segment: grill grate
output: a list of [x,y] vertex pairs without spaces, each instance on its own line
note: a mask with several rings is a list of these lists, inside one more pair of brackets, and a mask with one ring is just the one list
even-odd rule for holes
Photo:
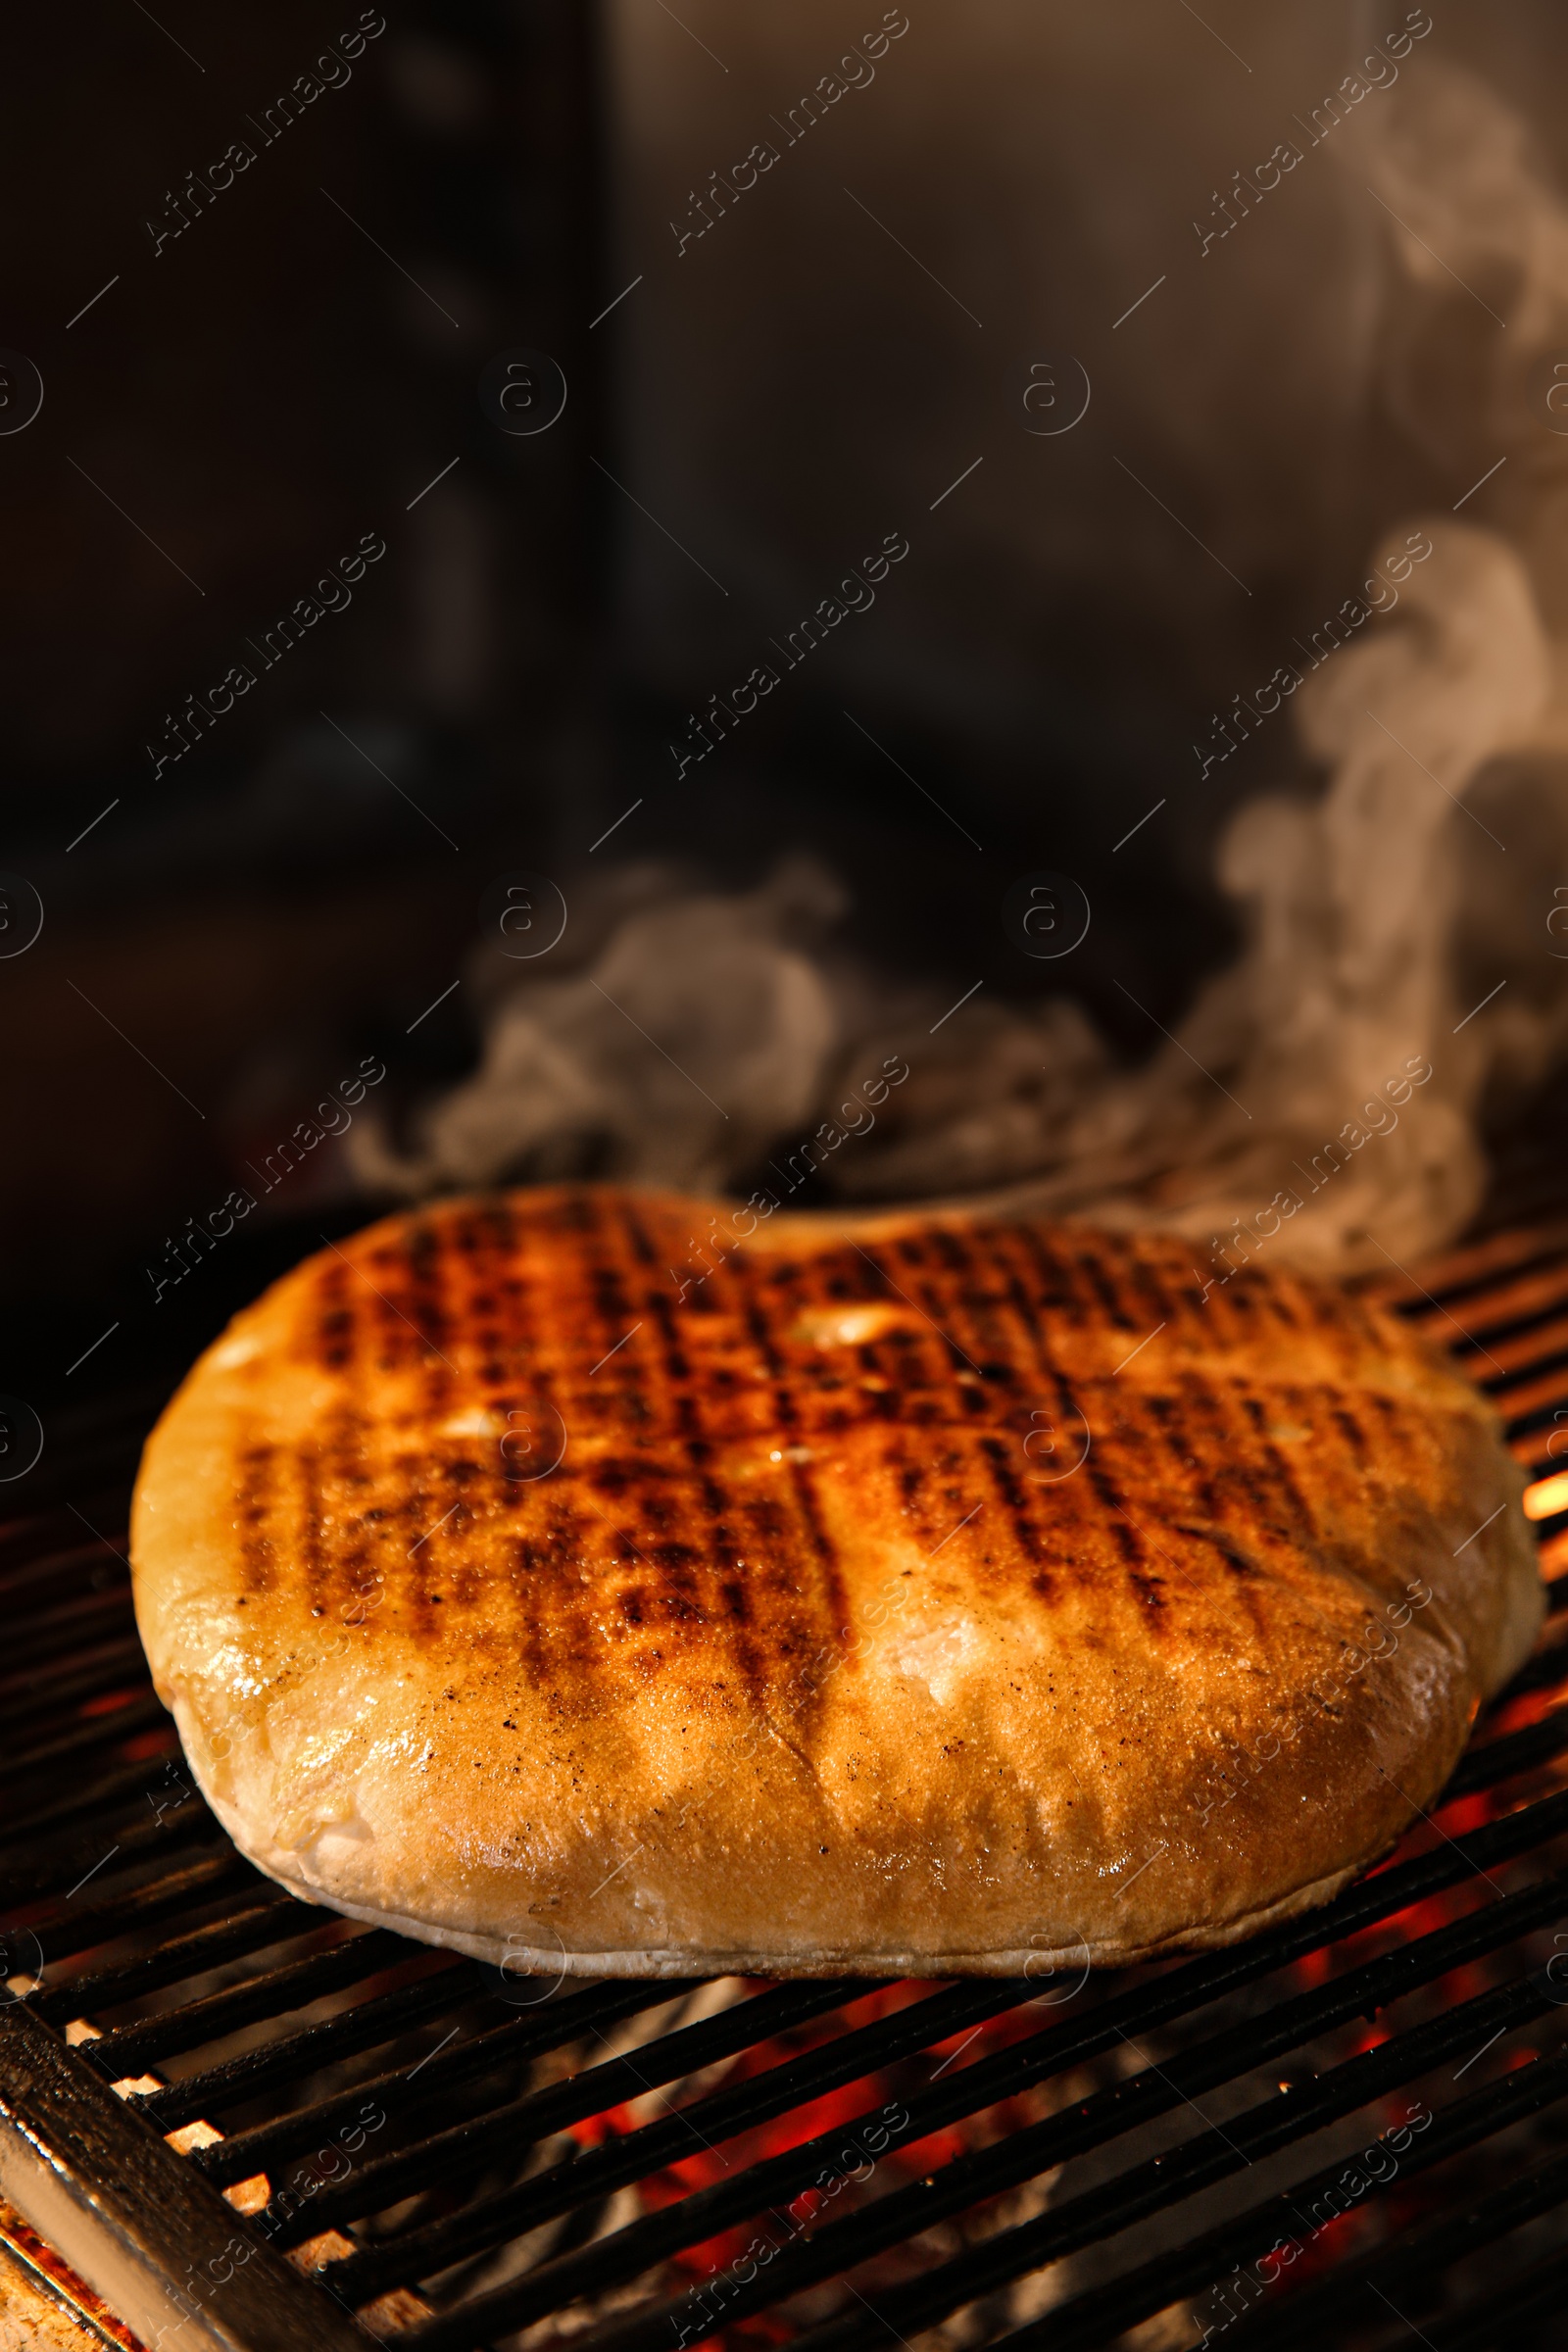
[[[381,2334],[416,2352],[569,2340],[585,2352],[673,2352],[706,2339],[853,2352],[912,2340],[1099,2347],[1150,2323],[1140,2345],[1359,2343],[1545,2344],[1568,2285],[1568,1661],[1562,1574],[1540,1648],[1489,1718],[1436,1809],[1391,1863],[1320,1910],[1228,1951],[1070,1985],[1037,1983],[535,1985],[299,1903],[239,1859],[193,1788],[135,1644],[121,1530],[134,1454],[156,1399],[139,1396],[83,1414],[26,1485],[30,1514],[0,1528],[6,1953],[12,2002],[0,2010],[0,2190],[151,2343],[328,2348]],[[1505,1413],[1515,1455],[1544,1479],[1568,1422],[1568,1226],[1498,1236],[1399,1286],[1400,1306],[1446,1339]],[[1545,1574],[1568,1572],[1568,1509],[1541,1521]]]

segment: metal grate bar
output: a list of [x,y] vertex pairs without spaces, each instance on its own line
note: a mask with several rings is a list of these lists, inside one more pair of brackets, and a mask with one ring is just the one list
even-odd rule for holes
[[[1232,2029],[1099,2092],[1030,2132],[1034,2157],[1024,2176],[1056,2164],[1298,2046],[1330,2028],[1374,2011],[1545,1919],[1568,1911],[1568,1872],[1449,1924],[1272,2009],[1244,2029]],[[694,2191],[676,2204],[560,2258],[414,2330],[409,2340],[422,2352],[458,2352],[536,2319],[581,2293],[628,2281],[679,2248],[690,2246],[811,2184],[843,2133],[871,2119],[861,2117],[748,2172],[740,2180]],[[908,2122],[890,2137],[890,2144],[913,2145],[929,2132],[996,2100],[997,2059],[966,2069],[948,2091],[907,2101]],[[1008,2065],[1005,2089],[1012,2092],[1064,2070],[1060,2054],[1038,2047],[1058,2040],[1054,2030],[999,2054]],[[1093,2011],[1083,2024],[1096,2052],[1131,2036],[1098,2023]]]
[[[521,2151],[557,2133],[570,2124],[693,2074],[742,2048],[852,2001],[873,1987],[863,1981],[841,1980],[825,1983],[786,1984],[639,2047],[635,2053],[612,2059],[487,2113],[422,2141],[418,2147],[381,2161],[386,2169],[372,2190],[372,2208],[389,2203],[388,2175],[406,2162],[411,2184],[423,2186],[437,2150],[435,2169],[451,2180],[465,2164],[483,2160],[495,2140],[504,2139],[509,2150]],[[269,2217],[270,2232],[280,2246],[294,2244],[342,2219],[342,2206],[327,2196],[317,2199],[306,2222],[290,2222],[281,2209]],[[334,2269],[333,2291],[344,2293]]]
[[1542,1285],[1520,1286],[1514,1312],[1489,1315],[1489,1320],[1465,1318],[1465,1337],[1452,1336],[1450,1352],[1471,1379],[1488,1368],[1511,1376],[1548,1362],[1552,1353],[1562,1346],[1568,1330],[1563,1304],[1560,1265],[1553,1298],[1542,1301]]
[[1568,1255],[1568,1222],[1544,1221],[1540,1224],[1505,1229],[1477,1242],[1464,1242],[1422,1265],[1430,1287],[1424,1290],[1409,1277],[1413,1288],[1401,1310],[1418,1317],[1426,1311],[1425,1302],[1450,1306],[1464,1298],[1492,1290],[1502,1280]]
[[1532,1423],[1544,1427],[1553,1411],[1562,1403],[1565,1388],[1562,1367],[1544,1363],[1532,1367],[1529,1377],[1522,1373],[1488,1382],[1478,1381],[1476,1385],[1492,1396],[1498,1410],[1504,1413],[1505,1435],[1510,1439]]
[[[110,1811],[130,1814],[139,1809],[133,1804],[163,1770],[166,1760],[161,1751],[106,1767],[93,1779],[70,1787],[52,1804],[29,1809],[25,1829],[19,1834],[0,1824],[0,1863],[8,1895],[17,1900],[14,1873],[35,1870],[39,1864],[59,1853],[63,1825],[89,1817],[98,1825]],[[46,1838],[41,1833],[46,1827],[52,1834]],[[198,1797],[197,1810],[207,1810]]]
[[43,1772],[47,1768],[55,1768],[67,1760],[104,1746],[117,1744],[138,1732],[170,1729],[168,1713],[151,1690],[111,1713],[96,1717],[51,1742],[5,1759],[6,1770],[19,1776]]
[[[50,1451],[26,1477],[27,1492],[35,1506],[32,1518],[39,1523],[57,1522],[63,1540],[79,1540],[83,1525],[124,1515],[126,1494],[145,1435],[158,1409],[155,1404],[145,1420],[130,1415],[125,1425],[108,1434],[75,1435],[68,1415],[52,1416]],[[95,1506],[90,1518],[72,1510],[72,1502],[83,1500]]]
[[1539,1404],[1551,1403],[1554,1407],[1561,1401],[1568,1365],[1568,1348],[1548,1357],[1533,1359],[1515,1371],[1481,1378],[1472,1370],[1475,1385],[1494,1401],[1499,1411],[1506,1411],[1509,1417],[1532,1410]]
[[[688,2154],[693,2137],[714,2143],[864,2075],[1017,2004],[1021,1996],[1017,1982],[994,1980],[957,1985],[918,1998],[905,2009],[764,2071],[738,2087],[716,2091],[680,2114],[641,2128],[613,2143],[526,2182],[513,2193],[529,2207],[530,2219],[518,2228],[579,2202],[591,2192],[584,2183],[596,2170],[626,2168],[625,2179],[639,2179],[674,2156]],[[419,2148],[380,2159],[317,2201],[315,2212],[327,2214],[331,2225],[387,2206],[438,2170],[489,2150],[498,2140],[513,2146],[517,2136],[511,2110],[505,2108],[422,2142]],[[564,2204],[556,2201],[559,2179],[567,2172],[572,2180]]]
[[503,2137],[514,2149],[536,2144],[587,2117],[598,2115],[672,2081],[691,2075],[746,2046],[852,2002],[874,1986],[865,1980],[839,1980],[822,1983],[780,1985],[721,2014],[677,2030],[629,2053],[584,2068],[568,2079],[519,2097],[479,2120],[476,2144]]
[[[1323,1942],[1356,1932],[1462,1881],[1466,1874],[1527,1850],[1568,1828],[1568,1791],[1475,1832],[1351,1888],[1324,1910],[1288,1924],[1248,1945],[1196,1960],[1011,2047],[989,2062],[990,2078],[972,2066],[943,2093],[912,2102],[909,2123],[901,2135],[906,2145],[1049,2073],[1058,2072],[1113,2047],[1132,2031],[1147,2033],[1258,1978]],[[391,2283],[430,2275],[462,2255],[636,2180],[690,2149],[679,2117],[649,2126],[606,2147],[584,2154],[446,2221],[386,2240],[371,2259],[354,2256],[355,2276]],[[701,2101],[688,2113],[705,2143],[718,2136],[718,2126]],[[811,2169],[833,2159],[832,2147],[812,2141],[818,2152]],[[1033,2050],[1039,2074],[1021,2070]]]
[[[1568,1830],[1568,1790],[1445,1843],[1442,1847],[1362,1882],[1315,1913],[1305,1915],[1241,1946],[1202,1956],[1117,1994],[964,2071],[956,2108],[952,2084],[944,2094],[927,2093],[911,2112],[910,2141],[1039,2079],[1102,2054],[1132,2033],[1148,2033],[1172,2023],[1280,1968],[1303,1953],[1378,1924],[1483,1869],[1524,1853]],[[617,2148],[604,2148],[578,2158],[564,2171],[594,2173],[596,2193],[604,2191],[599,2174],[616,2158]],[[620,2143],[665,2131],[657,2124]],[[538,2192],[547,2177],[542,2175],[525,2189]],[[869,2074],[880,2061],[871,2056],[862,2070]]]
[[[330,1993],[411,1961],[407,1941],[385,1930],[351,1935],[327,1949],[259,1974],[245,1983],[169,2009],[150,2019],[108,2033],[92,2044],[92,2058],[114,2079],[143,2073],[169,2055],[223,2038],[257,2020],[296,2011]],[[318,1921],[318,1928],[337,1929],[338,1921]]]
[[[44,1555],[55,1556],[84,1548],[84,1535],[99,1541],[103,1524],[122,1540],[127,1510],[126,1481],[107,1483],[95,1488],[74,1478],[71,1481],[76,1506],[53,1499],[0,1524],[0,1573],[14,1554],[24,1564]],[[65,1441],[58,1424],[55,1433],[57,1446]],[[33,1478],[27,1481],[29,1495],[33,1490]]]
[[0,1580],[0,1624],[6,1628],[8,1672],[16,1649],[24,1644],[26,1654],[48,1655],[51,1649],[64,1651],[82,1623],[102,1615],[132,1611],[132,1587],[123,1561],[96,1549],[68,1571],[62,1572],[48,1562],[40,1563],[38,1574],[16,1568]]
[[153,1950],[118,1966],[82,1973],[31,1999],[31,2007],[47,2021],[53,2024],[96,2014],[172,1984],[187,1980],[221,1962],[247,1952],[304,1935],[322,1924],[306,1906],[295,1905],[283,1889],[258,1889],[258,1904],[161,1943]]
[[1468,1343],[1456,1345],[1453,1351],[1473,1377],[1477,1367],[1472,1358],[1479,1356],[1507,1374],[1536,1368],[1550,1360],[1552,1352],[1568,1347],[1568,1321],[1559,1293],[1548,1304],[1498,1317],[1469,1331]]
[[1552,1310],[1561,1311],[1563,1290],[1561,1253],[1555,1251],[1545,1256],[1537,1256],[1499,1283],[1488,1283],[1482,1296],[1482,1314],[1461,1312],[1460,1319],[1472,1342],[1491,1341],[1547,1320]]
[[[1121,2332],[1183,2297],[1195,2295],[1282,2240],[1291,2240],[1302,2226],[1302,2212],[1328,2196],[1346,2170],[1343,2156],[1236,2219],[1128,2273],[1123,2278],[1058,2304],[1045,2317],[1002,2337],[993,2352],[1098,2352]],[[1568,2093],[1568,2051],[1520,2066],[1498,2082],[1445,2107],[1411,2147],[1400,2153],[1396,2177],[1403,2180],[1476,2146]],[[1375,2183],[1361,2202],[1381,2201],[1392,2181]]]
[[1511,1681],[1504,1695],[1506,1701],[1511,1701],[1539,1690],[1558,1688],[1568,1674],[1568,1646],[1553,1643],[1526,1661]]
[[[738,2051],[854,2001],[873,1987],[862,1981],[785,1984],[751,1997],[716,2016],[674,2031],[639,2046],[634,2054],[586,2070],[538,2096],[542,2111],[519,2129],[517,2147],[536,2144],[567,2124],[692,2076]],[[474,2247],[495,2242],[494,2208],[509,2201],[509,2191],[499,2197],[477,2200],[457,2217],[459,2229],[474,2231]],[[370,2300],[383,2289],[377,2285],[359,2292],[358,2257],[332,2267],[332,2290],[350,2302]],[[409,2271],[412,2231],[400,2238],[393,2260],[400,2276],[416,2276],[429,2267],[416,2260]],[[580,2090],[572,2109],[543,2122],[543,2104],[558,2090]],[[372,2249],[363,2258],[373,2265],[380,2250]],[[617,2089],[613,2079],[617,2072],[624,2087]]]
[[[145,1662],[134,1631],[127,1636],[77,1649],[46,1671],[29,1665],[0,1682],[0,1702],[10,1732],[36,1715],[57,1716],[60,1711],[120,1686],[144,1691],[146,1685]],[[7,1641],[7,1654],[14,1659],[17,1649]]]
[[20,1613],[5,1623],[5,1660],[8,1688],[13,1681],[26,1687],[69,1671],[85,1653],[89,1644],[130,1642],[134,1646],[139,1686],[150,1687],[145,1658],[135,1635],[134,1612],[129,1589],[121,1573],[116,1588],[81,1594],[47,1622],[31,1612]]
[[1536,2264],[1508,2285],[1468,2306],[1446,2324],[1437,2323],[1437,2334],[1427,2339],[1436,2352],[1485,2352],[1488,2347],[1507,2352],[1521,2352],[1524,2345],[1548,2345],[1551,2337],[1521,2332],[1533,2322],[1559,2322],[1568,2284],[1568,2250]]
[[[6,1891],[13,1906],[42,1902],[65,1893],[104,1862],[106,1837],[114,1841],[107,1851],[118,1862],[115,1878],[155,1850],[160,1854],[204,1838],[217,1839],[223,1833],[199,1799],[178,1806],[162,1822],[136,1804],[127,1823],[120,1819],[134,1795],[143,1801],[156,1789],[170,1756],[161,1751],[116,1768],[88,1785],[93,1791],[107,1792],[104,1803],[61,1806],[54,1819],[55,1835],[0,1850]],[[63,1834],[79,1813],[91,1819],[93,1828],[69,1838]],[[242,1860],[224,1838],[223,1858],[228,1869],[238,1869]]]
[[[1305,2341],[1318,2345],[1332,2341],[1334,2331],[1347,2323],[1361,2294],[1373,2284],[1396,2293],[1412,2283],[1423,2286],[1446,2268],[1568,2201],[1568,2157],[1562,2157],[1528,2179],[1513,2180],[1491,2192],[1463,2214],[1446,2215],[1438,2225],[1405,2232],[1396,2242],[1345,2263],[1333,2276],[1264,2303],[1255,2320],[1246,2315],[1235,2342],[1239,2347],[1265,2338],[1272,2352],[1284,2352]],[[1568,2260],[1567,2249],[1551,2258],[1554,2265]]]
[[[0,1599],[8,1589],[6,1580],[16,1573],[28,1574],[41,1560],[65,1556],[83,1548],[81,1523],[58,1507],[0,1521]],[[112,1520],[117,1514],[123,1515],[125,1496],[122,1492],[116,1493],[107,1514]]]
[[150,1926],[199,1902],[217,1898],[228,1887],[255,1876],[250,1865],[231,1849],[189,1864],[179,1870],[94,1904],[83,1904],[79,1912],[60,1911],[30,1926],[47,1962],[102,1945],[134,1929]]
[[66,1549],[47,1549],[40,1555],[24,1551],[20,1563],[0,1572],[0,1615],[14,1617],[24,1624],[32,1621],[31,1596],[41,1591],[53,1601],[76,1588],[89,1592],[110,1573],[122,1591],[128,1592],[129,1585],[123,1562],[107,1545],[95,1541],[85,1544],[75,1543]]
[[[482,1988],[478,1964],[459,1960],[404,1986],[153,2092],[135,2097],[132,2104],[164,2132],[199,2117],[210,2118],[230,2107],[317,2072],[362,2050],[390,2040],[412,2026],[465,2003]],[[414,1959],[427,1954],[431,1946],[404,1946],[404,1958]]]
[[[24,1679],[24,1670],[32,1670],[51,1658],[92,1656],[92,1648],[82,1649],[82,1635],[98,1625],[136,1624],[130,1587],[122,1579],[107,1592],[85,1592],[54,1609],[29,1609],[5,1629],[5,1657],[10,1668],[3,1690]],[[141,1642],[130,1637],[140,1682],[146,1682],[146,1658],[141,1657]]]
[[[1016,2228],[1001,2230],[977,2246],[881,2297],[874,2314],[864,2304],[800,2339],[800,2352],[863,2352],[892,2333],[918,2333],[984,2294],[1130,2227],[1345,2117],[1476,2044],[1478,2038],[1516,2031],[1551,2006],[1538,1985],[1527,1980],[1480,1995],[1215,2127]],[[1046,2170],[1058,2159],[1028,2164],[1028,2131],[971,2159],[959,2158],[936,2177],[933,2195],[920,2183],[817,2233],[801,2257],[782,2256],[749,2298],[725,2298],[725,2323],[837,2273],[984,2198]],[[593,2352],[618,2352],[684,2339],[695,2340],[703,2318],[698,2291],[659,2312],[663,2328],[607,2329],[593,2336]]]
[[[1471,1748],[1458,1764],[1434,1811],[1464,1796],[1486,1789],[1551,1759],[1568,1748],[1568,1704],[1542,1717],[1536,1724]],[[1568,1657],[1558,1656],[1556,1663],[1559,1676],[1568,1670]]]
[[[1525,1428],[1512,1435],[1504,1424],[1504,1439],[1507,1449],[1513,1459],[1526,1473],[1527,1482],[1532,1483],[1557,1471],[1563,1466],[1550,1449],[1554,1438],[1560,1433],[1561,1425],[1544,1424],[1534,1428]],[[1544,1536],[1543,1526],[1538,1523],[1535,1530],[1539,1540]],[[1554,1514],[1545,1524],[1555,1525],[1559,1514]],[[1544,1560],[1543,1574],[1550,1573]]]
[[450,2093],[471,2077],[556,2049],[625,2019],[698,1990],[701,1979],[612,1983],[533,2005],[529,2014],[493,2028],[458,2049],[437,2049],[412,2070],[402,2066],[358,2082],[352,2088],[192,2152],[192,2160],[214,2181],[222,2185],[268,2171],[333,2134],[341,2124],[353,2120],[367,2097],[374,2095],[381,2104],[409,2090],[413,2073],[425,2073],[430,2090]]
[[77,1524],[75,1544],[55,1552],[26,1552],[11,1569],[0,1569],[0,1614],[33,1631],[33,1625],[51,1625],[71,1603],[95,1592],[130,1592],[131,1574],[125,1553],[90,1535],[82,1544],[83,1529]]
[[[1511,1447],[1528,1440],[1547,1440],[1553,1431],[1555,1410],[1561,1405],[1564,1386],[1560,1383],[1554,1391],[1549,1391],[1542,1403],[1529,1409],[1521,1409],[1516,1402],[1503,1424],[1505,1437]],[[1552,1467],[1562,1466],[1553,1462]]]

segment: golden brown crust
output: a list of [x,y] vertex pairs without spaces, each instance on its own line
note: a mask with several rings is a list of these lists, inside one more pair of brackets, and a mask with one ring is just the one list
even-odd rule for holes
[[1394,1316],[1329,1286],[1248,1270],[1204,1298],[1180,1242],[942,1214],[816,1232],[795,1221],[703,1257],[710,1204],[632,1192],[567,1188],[446,1202],[378,1225],[301,1266],[241,1316],[194,1369],[149,1442],[132,1521],[137,1611],[148,1653],[208,1796],[245,1851],[301,1892],[478,1955],[586,1974],[1022,1972],[1224,1942],[1328,1894],[1386,1847],[1448,1775],[1477,1707],[1529,1649],[1542,1599],[1515,1471],[1485,1403]]

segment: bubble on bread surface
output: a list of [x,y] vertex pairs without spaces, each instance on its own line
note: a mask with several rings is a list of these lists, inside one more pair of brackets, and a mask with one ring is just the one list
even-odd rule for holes
[[791,1328],[791,1336],[815,1348],[859,1347],[884,1338],[894,1331],[915,1328],[918,1319],[906,1308],[875,1301],[809,1310],[799,1317]]
[[966,1676],[972,1662],[986,1646],[972,1620],[961,1616],[937,1625],[903,1633],[885,1648],[886,1660],[901,1677],[923,1686],[936,1705],[945,1707]]
[[1382,246],[1383,296],[1351,340],[1366,396],[1447,483],[1476,482],[1474,502],[1401,514],[1366,549],[1366,578],[1345,579],[1336,619],[1287,656],[1268,728],[1239,720],[1263,776],[1290,729],[1322,779],[1316,798],[1265,787],[1235,809],[1218,844],[1214,876],[1244,935],[1238,957],[1181,1008],[1152,1007],[1167,1033],[1142,1067],[1126,1069],[1074,1002],[1009,1006],[994,986],[952,1007],[957,984],[899,984],[856,965],[830,944],[841,898],[831,878],[797,858],[759,890],[723,897],[671,870],[624,869],[564,947],[581,960],[549,976],[474,972],[491,996],[481,1067],[420,1115],[403,1152],[368,1117],[346,1139],[364,1180],[401,1198],[496,1181],[607,1174],[699,1191],[764,1182],[784,1203],[809,1167],[815,1198],[876,1204],[997,1193],[1010,1209],[1182,1231],[1217,1277],[1231,1261],[1210,1252],[1241,1221],[1271,1263],[1372,1270],[1454,1237],[1477,1210],[1487,1179],[1481,1110],[1526,1094],[1568,1055],[1568,996],[1555,987],[1544,874],[1568,873],[1568,677],[1555,620],[1568,598],[1568,437],[1548,430],[1537,380],[1568,343],[1568,210],[1515,115],[1478,75],[1435,55],[1382,95],[1378,136],[1325,151],[1358,205],[1370,185]]
[[496,1411],[482,1404],[474,1404],[451,1415],[437,1425],[439,1435],[454,1438],[498,1438],[506,1432],[507,1423]]

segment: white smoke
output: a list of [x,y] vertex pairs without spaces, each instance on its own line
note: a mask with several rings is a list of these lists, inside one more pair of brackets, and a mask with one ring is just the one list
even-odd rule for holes
[[[575,935],[570,976],[532,980],[491,956],[475,975],[495,996],[481,1068],[417,1119],[406,1152],[366,1127],[349,1139],[363,1180],[404,1197],[454,1185],[589,1173],[717,1190],[751,1177],[782,1144],[835,1120],[842,1093],[896,1055],[910,1075],[852,1148],[819,1150],[822,1182],[844,1198],[870,1200],[996,1194],[1017,1205],[1182,1230],[1201,1248],[1235,1235],[1300,1262],[1347,1268],[1440,1245],[1479,1206],[1487,1175],[1477,1117],[1490,1089],[1530,1084],[1568,1050],[1568,1008],[1547,953],[1539,857],[1568,843],[1561,776],[1536,755],[1568,749],[1561,641],[1544,615],[1568,609],[1568,446],[1545,428],[1549,356],[1568,343],[1568,214],[1514,119],[1483,82],[1435,59],[1389,96],[1376,140],[1333,149],[1340,168],[1370,185],[1389,247],[1375,377],[1401,428],[1449,469],[1503,464],[1463,519],[1413,515],[1371,555],[1373,565],[1424,531],[1433,553],[1407,574],[1396,609],[1370,619],[1303,678],[1290,706],[1299,741],[1327,775],[1321,798],[1258,796],[1234,815],[1218,848],[1217,878],[1244,917],[1245,947],[1144,1069],[1120,1071],[1078,1008],[1063,1001],[1030,1013],[979,998],[932,1030],[941,999],[881,986],[823,946],[840,905],[831,879],[797,861],[760,891],[727,899],[665,874],[632,873]],[[1494,790],[1500,762],[1511,762],[1512,845],[1470,804]]]
[[772,1144],[799,1131],[813,1110],[839,1029],[828,982],[797,942],[843,912],[842,894],[813,868],[791,863],[760,891],[730,898],[685,887],[656,868],[622,874],[608,904],[591,906],[564,952],[586,961],[567,976],[528,980],[497,951],[482,951],[469,977],[494,1000],[478,1071],[418,1116],[411,1152],[394,1154],[378,1126],[361,1134],[354,1164],[364,1182],[407,1196],[467,1184],[603,1172],[697,1190],[719,1188],[751,1167]]

